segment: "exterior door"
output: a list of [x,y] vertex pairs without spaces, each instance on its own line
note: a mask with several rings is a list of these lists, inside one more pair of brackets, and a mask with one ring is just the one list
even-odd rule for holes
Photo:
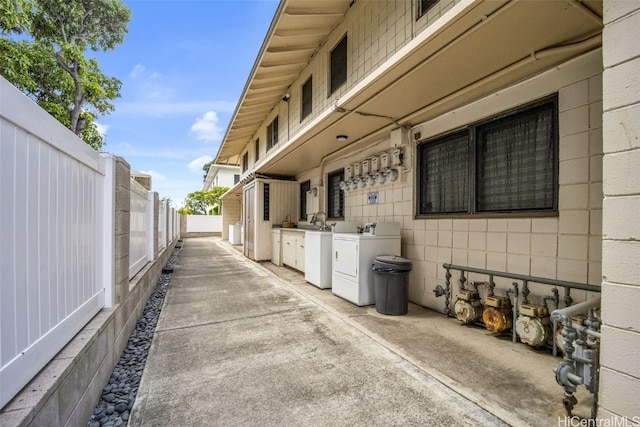
[[255,228],[255,186],[253,185],[244,189],[244,245],[243,251],[245,256],[251,259],[254,259],[254,250]]

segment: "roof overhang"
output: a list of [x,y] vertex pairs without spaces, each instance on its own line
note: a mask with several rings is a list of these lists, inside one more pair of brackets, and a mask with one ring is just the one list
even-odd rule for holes
[[327,0],[319,1],[297,0],[283,0],[277,10],[224,137],[216,158],[216,163],[232,163],[239,164],[239,156],[249,140],[256,132],[267,116],[282,99],[290,86],[309,63],[312,57],[324,43],[328,36],[344,17],[353,0]]
[[[378,141],[395,128],[414,125],[466,104],[601,46],[602,18],[602,2],[598,0],[577,2],[573,0],[544,2],[520,0],[467,0],[459,3],[338,100],[335,108],[328,109],[297,134],[280,146],[255,169],[259,173],[285,175],[295,175],[320,165],[327,156],[345,148],[345,142],[336,141],[336,135],[349,135],[347,143],[356,149]],[[251,109],[250,98],[243,96],[219,155],[239,155],[262,122],[237,127],[240,117],[245,117]],[[288,87],[275,85],[268,89],[263,87],[259,90],[274,93],[270,109],[260,116],[263,120]],[[279,17],[264,44],[270,47],[284,17]],[[304,2],[310,9],[325,2]],[[256,68],[260,71],[262,62],[268,63],[264,54]],[[260,80],[254,79],[246,83],[250,87]]]

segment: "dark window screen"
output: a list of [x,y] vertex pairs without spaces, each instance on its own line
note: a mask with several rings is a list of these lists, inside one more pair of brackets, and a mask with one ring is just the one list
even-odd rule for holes
[[307,198],[307,191],[311,190],[311,185],[310,181],[306,181],[300,184],[300,195],[299,193],[300,201],[300,220],[306,221],[307,219],[306,215],[307,211],[307,206],[306,202]]
[[312,77],[309,78],[302,87],[302,95],[301,116],[301,120],[305,118],[312,113]]
[[328,174],[327,185],[327,213],[329,218],[344,218],[344,194],[342,190],[340,190],[340,183],[344,178],[344,174],[343,169],[332,173]]
[[422,16],[425,13],[434,5],[440,0],[420,0],[419,3],[419,8],[418,17]]
[[277,144],[278,140],[278,117],[276,116],[272,122],[267,126],[267,150],[271,149],[271,148]]
[[347,76],[347,36],[345,35],[341,41],[335,46],[330,55],[330,93],[332,93],[343,84],[346,82]]
[[248,153],[246,153],[243,155],[242,162],[242,171],[245,172],[248,170],[248,164],[249,166],[248,157]]

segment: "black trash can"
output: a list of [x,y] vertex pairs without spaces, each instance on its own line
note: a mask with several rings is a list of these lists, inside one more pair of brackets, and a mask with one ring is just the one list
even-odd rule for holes
[[376,309],[379,313],[389,315],[403,315],[407,313],[408,309],[408,296],[409,274],[412,268],[411,262],[407,259],[394,255],[382,255],[374,258],[372,268],[373,272],[375,301]]

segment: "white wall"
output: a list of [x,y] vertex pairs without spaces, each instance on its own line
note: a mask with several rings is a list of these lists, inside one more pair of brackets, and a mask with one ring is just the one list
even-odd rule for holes
[[222,232],[222,216],[218,215],[214,216],[204,215],[186,215],[186,233],[215,233]]
[[599,414],[599,418],[610,418],[614,416],[635,417],[635,423],[640,422],[640,362],[640,318],[638,308],[640,297],[640,127],[640,45],[638,41],[640,22],[640,1],[604,0],[604,72],[603,83],[604,93],[603,172],[604,182],[602,262],[603,284],[602,316],[604,322],[602,333]]

